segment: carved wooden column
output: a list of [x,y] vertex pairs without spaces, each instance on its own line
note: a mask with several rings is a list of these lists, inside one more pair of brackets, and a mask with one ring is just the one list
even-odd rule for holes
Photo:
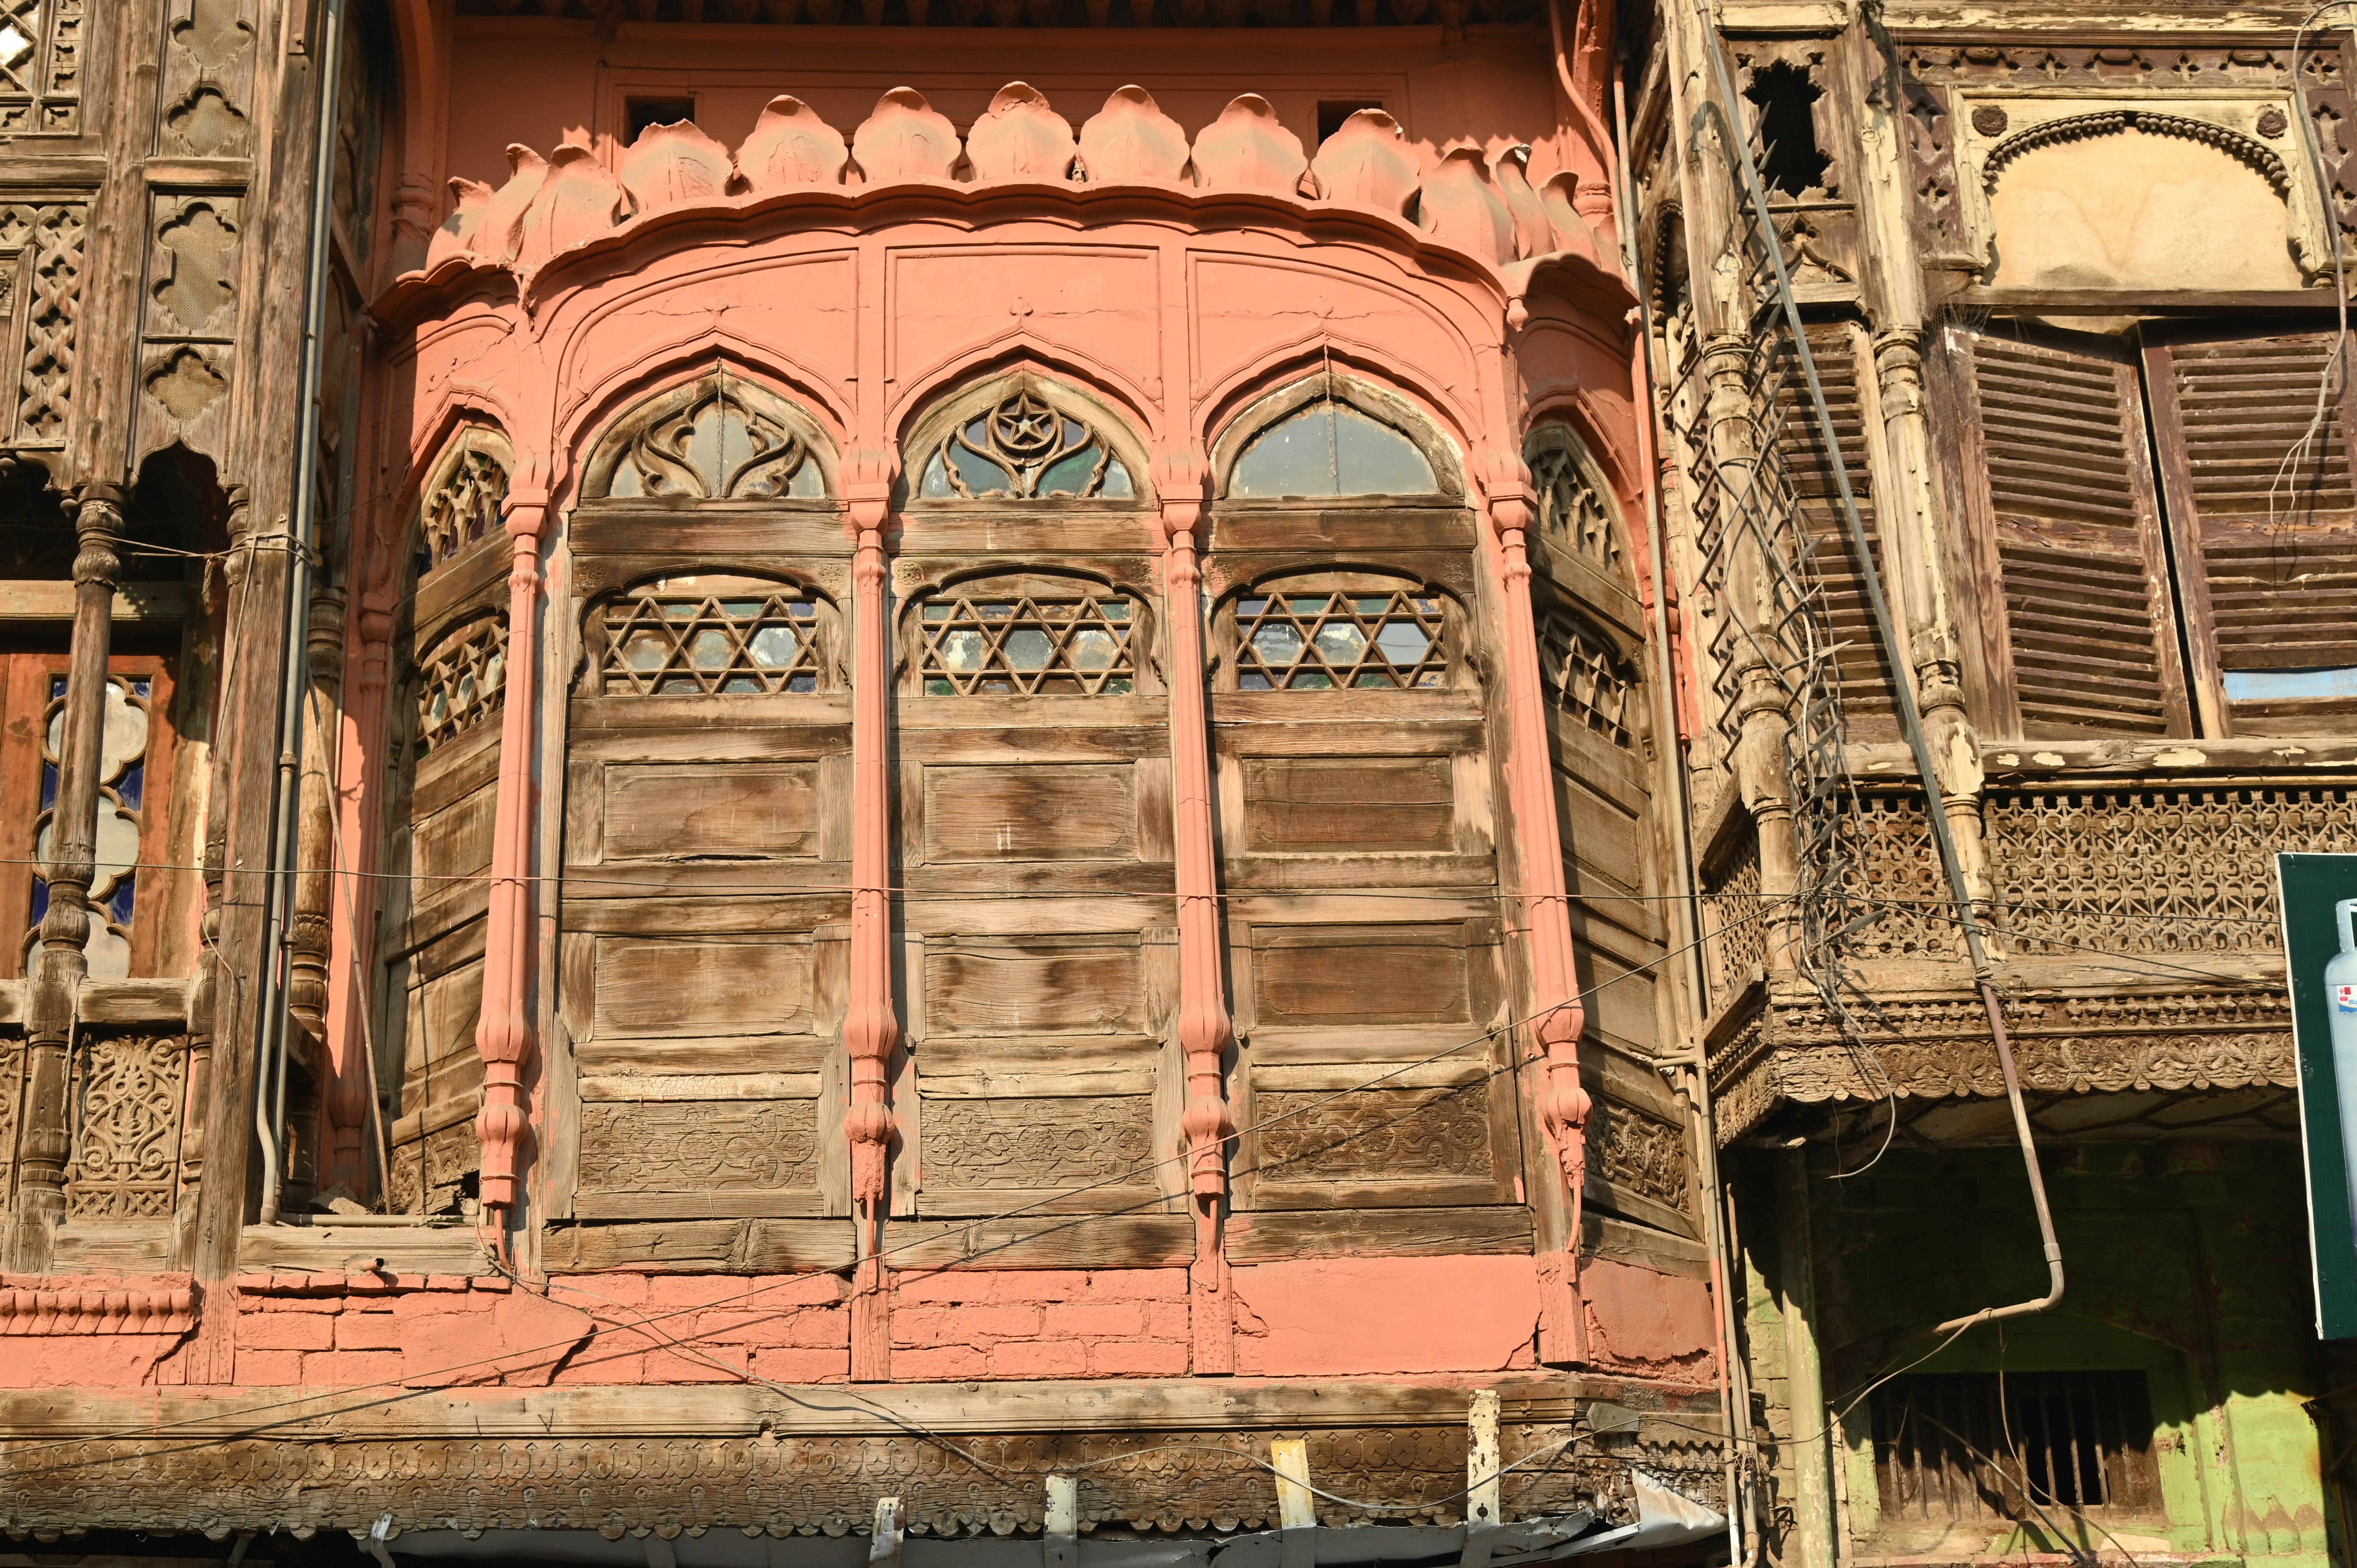
[[1493,460],[1487,510],[1500,551],[1508,725],[1505,769],[1512,805],[1534,1014],[1528,1031],[1543,1081],[1536,1109],[1567,1191],[1569,1214],[1563,1253],[1540,1255],[1542,1360],[1559,1362],[1585,1359],[1584,1317],[1577,1292],[1586,1160],[1584,1128],[1591,1101],[1581,1084],[1577,1045],[1586,1026],[1570,926],[1527,551],[1527,532],[1536,515],[1535,500],[1518,456],[1500,453]]
[[[202,857],[204,897],[199,952],[189,1005],[188,1060],[175,1209],[172,1265],[176,1270],[196,1267],[199,1206],[209,1150],[209,1112],[217,1042],[223,1015],[219,943],[222,919],[230,789],[216,787],[207,791],[207,817]],[[221,563],[225,587],[220,646],[226,651],[233,628],[245,605],[250,563],[251,516],[248,493],[242,485],[227,487],[229,547]],[[227,743],[224,727],[234,706],[224,667],[206,734],[216,753]]]
[[1200,478],[1174,467],[1166,475],[1162,509],[1165,616],[1169,628],[1169,709],[1179,972],[1178,1035],[1186,1063],[1187,1100],[1180,1122],[1189,1142],[1190,1179],[1197,1225],[1197,1249],[1190,1274],[1194,1372],[1223,1376],[1234,1371],[1233,1316],[1223,1235],[1228,1151],[1236,1132],[1224,1093],[1224,1069],[1233,1036],[1222,983],[1222,942],[1212,809],[1198,541],[1205,509]]
[[888,490],[878,484],[859,486],[849,505],[856,542],[854,569],[852,912],[845,1039],[851,1068],[851,1099],[844,1122],[850,1147],[858,1262],[852,1308],[851,1377],[856,1380],[886,1380],[890,1377],[890,1295],[880,1253],[889,1202],[887,1165],[895,1120],[888,1101],[888,1069],[900,1032],[891,995],[889,877],[888,657],[886,611]]
[[48,905],[25,1000],[25,1062],[18,1124],[17,1200],[5,1254],[11,1272],[41,1273],[49,1268],[54,1231],[65,1218],[64,1177],[69,1161],[68,1053],[79,990],[88,970],[84,948],[90,926],[88,894],[94,876],[95,832],[113,598],[122,568],[115,548],[124,530],[121,487],[102,482],[84,486],[73,509],[80,548],[73,563],[75,606],[50,849],[40,872],[48,885]]
[[522,1198],[521,1172],[532,1142],[523,1077],[537,1038],[527,1004],[533,899],[531,882],[535,799],[532,768],[537,754],[535,722],[541,547],[547,525],[546,490],[511,482],[502,514],[512,544],[507,663],[503,678],[500,768],[490,866],[482,1003],[475,1042],[485,1069],[483,1102],[475,1124],[480,1148],[479,1187],[485,1228],[505,1254],[508,1231]]
[[296,1022],[314,1038],[322,1069],[318,1186],[322,1193],[340,1184],[357,1197],[366,1192],[366,1178],[360,1158],[360,1131],[366,1111],[363,1065],[350,1058],[328,1035],[329,965],[337,895],[335,806],[335,717],[340,708],[346,601],[343,590],[324,586],[313,595],[307,625],[307,704],[299,796],[296,886],[289,966],[289,1004]]
[[1950,822],[1961,866],[1976,903],[1988,898],[1988,871],[1981,811],[1982,772],[1977,732],[1966,714],[1961,685],[1959,636],[1943,564],[1918,328],[1899,327],[1876,333],[1874,339],[1878,400],[1889,469],[1875,478],[1891,580],[1888,596],[1895,618],[1902,618],[1923,726],[1939,779],[1924,781],[1928,806],[1935,792]]

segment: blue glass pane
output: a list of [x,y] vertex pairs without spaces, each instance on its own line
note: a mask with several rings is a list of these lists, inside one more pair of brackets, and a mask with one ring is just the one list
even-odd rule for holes
[[40,796],[40,810],[45,811],[54,808],[58,785],[58,777],[56,766],[52,764],[44,766]]
[[2222,677],[2224,694],[2229,701],[2244,702],[2357,697],[2357,667],[2253,671],[2224,671]]
[[144,762],[131,766],[115,784],[114,791],[122,805],[127,810],[135,812],[141,809],[144,788]]
[[45,880],[36,876],[33,885],[28,925],[38,926],[44,918],[49,902],[49,889]]
[[133,921],[135,892],[135,873],[121,877],[107,906],[107,915],[114,925],[128,928]]

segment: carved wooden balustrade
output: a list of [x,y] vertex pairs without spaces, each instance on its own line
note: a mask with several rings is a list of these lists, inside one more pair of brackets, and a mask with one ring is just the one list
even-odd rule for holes
[[[2057,771],[2050,778],[1993,779],[1977,801],[1988,878],[1982,907],[2023,1083],[2034,1099],[2106,1094],[2136,1097],[2138,1116],[2167,1096],[2228,1093],[2241,1114],[2287,1127],[2296,1075],[2273,858],[2279,851],[2357,852],[2357,783],[2346,778],[2269,781],[2262,776],[2093,778]],[[1722,831],[1701,879],[1712,1014],[1707,1042],[1726,1141],[1749,1134],[1790,1102],[1829,1111],[1890,1101],[1996,1100],[2004,1090],[1916,792],[1877,788],[1865,793],[1853,821],[1847,889],[1859,917],[1846,947],[1856,999],[1836,1020],[1804,975],[1769,965],[1780,910],[1762,910],[1760,843],[1747,821]],[[1999,768],[2018,762],[2018,752],[1989,747]]]

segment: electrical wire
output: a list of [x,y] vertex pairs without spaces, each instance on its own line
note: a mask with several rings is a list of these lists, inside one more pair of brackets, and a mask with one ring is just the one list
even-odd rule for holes
[[[1568,999],[1491,1029],[1421,1061],[1402,1064],[1356,1088],[1340,1090],[1318,1101],[1237,1128],[1222,1142],[1232,1142],[1350,1094],[1366,1090],[1389,1079],[1494,1038],[1498,1035],[1583,1003],[1611,984],[1682,955],[1684,948],[1641,965],[1609,976]],[[594,1329],[588,1334],[505,1351],[393,1380],[380,1380],[240,1410],[233,1416],[245,1417],[296,1408],[341,1395],[449,1377],[552,1351],[577,1352],[579,1347],[605,1333],[626,1331],[628,1325],[607,1329]],[[179,1427],[206,1424],[223,1418],[208,1414],[112,1433],[54,1440],[0,1452],[0,1459],[10,1459],[54,1448],[141,1438]],[[205,1440],[194,1446],[210,1446],[283,1425],[322,1419],[440,1392],[465,1383],[401,1388],[399,1392],[340,1409],[317,1412],[250,1429],[231,1436]],[[749,1290],[658,1314],[645,1319],[648,1323],[705,1312],[747,1301],[809,1275],[792,1275]],[[1109,1185],[1106,1180],[1083,1185],[996,1215],[977,1219],[946,1233],[951,1234],[1021,1217],[1043,1207]],[[1193,1159],[1190,1152],[1143,1165],[1111,1180],[1125,1180],[1167,1165]],[[917,1246],[938,1245],[939,1234],[877,1253],[887,1257]],[[1103,1216],[1056,1216],[1068,1223],[1082,1223]],[[0,1473],[15,1477],[51,1473],[48,1470],[26,1471],[13,1468]],[[113,1464],[124,1455],[91,1460],[85,1465]],[[1518,1069],[1514,1065],[1494,1069],[1491,1077]],[[1772,911],[1764,909],[1746,918],[1763,918]],[[1158,1194],[1150,1202],[1158,1206],[1163,1197]],[[939,1267],[923,1272],[942,1273],[948,1270]],[[81,1468],[82,1464],[51,1468]]]

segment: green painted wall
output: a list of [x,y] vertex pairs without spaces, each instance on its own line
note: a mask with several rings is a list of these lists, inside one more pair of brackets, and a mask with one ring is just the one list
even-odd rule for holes
[[[2324,1568],[2331,1508],[2320,1478],[2319,1430],[2304,1405],[2330,1387],[2312,1323],[2298,1150],[2289,1144],[2187,1141],[2159,1144],[2098,1144],[2047,1149],[2044,1164],[2069,1282],[2061,1306],[2049,1315],[1978,1327],[1917,1369],[1928,1372],[2142,1368],[2151,1387],[2165,1514],[2109,1527],[2118,1542],[2071,1520],[2089,1548]],[[1835,1181],[1830,1149],[1811,1149],[1810,1197],[1818,1334],[1827,1393],[1836,1410],[1879,1373],[1923,1354],[1937,1342],[1911,1337],[1940,1320],[2044,1294],[2045,1271],[2018,1155],[2009,1150],[1924,1154],[1893,1149],[1865,1175]],[[1777,1498],[1789,1515],[1792,1497],[1781,1280],[1773,1156],[1759,1155],[1738,1175],[1749,1361],[1779,1439]],[[1846,1558],[1922,1554],[1929,1543],[1881,1528],[1867,1412],[1863,1403],[1827,1442],[1842,1450],[1835,1520],[1847,1520]],[[2005,1534],[1979,1538],[1980,1550],[2054,1550],[2062,1543]],[[1952,1536],[1931,1552],[1943,1557],[1964,1544]]]

